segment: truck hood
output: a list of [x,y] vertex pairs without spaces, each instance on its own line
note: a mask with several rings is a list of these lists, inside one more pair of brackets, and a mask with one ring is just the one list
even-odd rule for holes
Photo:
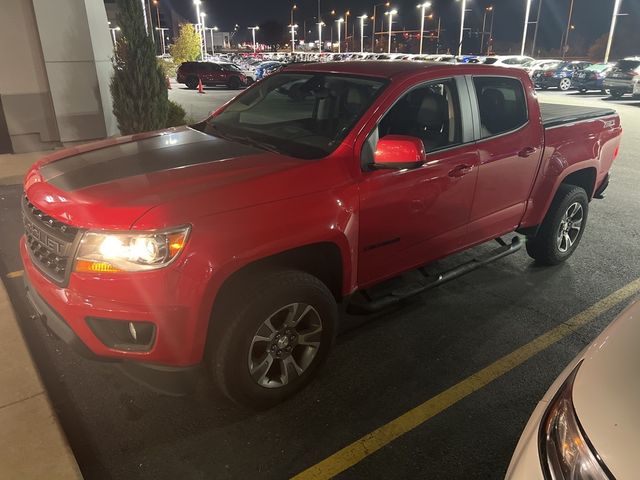
[[616,478],[633,478],[637,476],[637,454],[639,450],[640,420],[638,409],[640,402],[640,299],[625,310],[590,346],[584,354],[584,360],[577,374],[573,389],[573,399],[577,416],[594,447],[604,462]]
[[280,188],[267,188],[269,184],[274,185],[272,176],[316,162],[297,159],[208,135],[188,127],[108,140],[57,152],[36,163],[28,173],[24,183],[26,196],[37,207],[58,220],[83,228],[129,228],[147,211],[161,204],[186,202],[184,208],[191,208],[186,200],[198,199],[206,204],[205,210],[199,204],[199,214],[209,214],[259,203],[273,201],[289,196],[304,193],[299,185],[284,189],[282,182],[275,182]]

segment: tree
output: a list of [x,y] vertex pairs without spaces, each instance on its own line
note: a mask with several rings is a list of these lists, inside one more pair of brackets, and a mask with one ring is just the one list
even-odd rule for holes
[[166,126],[169,104],[165,78],[161,68],[156,64],[155,47],[152,39],[145,30],[142,8],[140,0],[117,0],[119,9],[118,20],[122,35],[116,47],[114,62],[114,75],[111,80],[110,88],[113,99],[113,112],[116,117],[120,131],[124,135],[163,128]]
[[[640,30],[634,24],[619,22],[612,44],[610,55],[610,61],[614,61],[627,56],[631,56],[637,53],[637,45],[640,44]],[[594,61],[603,62],[606,47],[608,40],[608,33],[605,33],[595,41],[589,50],[589,58]]]
[[201,54],[201,44],[202,40],[200,34],[196,32],[194,25],[190,24],[181,24],[179,28],[179,34],[174,44],[170,45],[169,49],[172,56],[174,63],[178,65],[185,62],[198,60]]

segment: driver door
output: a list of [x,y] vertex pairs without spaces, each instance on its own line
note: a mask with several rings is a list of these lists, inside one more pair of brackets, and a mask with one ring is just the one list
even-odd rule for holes
[[[472,132],[468,91],[463,78],[452,78],[416,85],[401,96],[380,120],[369,136],[362,150],[363,178],[359,188],[361,197],[358,284],[364,287],[455,252],[463,243],[469,221],[478,170],[478,155]],[[372,169],[371,165],[378,140],[387,135],[406,135],[420,138],[425,146],[427,161],[418,168],[395,170]]]

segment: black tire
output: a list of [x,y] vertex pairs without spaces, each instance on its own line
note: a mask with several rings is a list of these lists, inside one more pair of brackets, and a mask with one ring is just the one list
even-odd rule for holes
[[[536,235],[527,239],[526,248],[528,255],[538,263],[544,265],[556,265],[565,261],[572,255],[581,240],[587,221],[589,202],[585,190],[577,186],[566,184],[561,184],[545,217]],[[581,207],[581,212],[579,229],[576,235],[574,225],[577,221],[577,217],[572,219],[568,223],[565,214],[572,213],[568,211],[577,204]],[[563,231],[567,231],[568,238],[573,241],[570,244],[562,234]]]
[[[338,317],[337,303],[329,290],[317,277],[298,271],[280,271],[243,283],[221,309],[215,309],[222,319],[212,321],[225,321],[225,330],[217,329],[220,338],[211,342],[210,366],[217,385],[228,398],[237,403],[253,409],[263,409],[271,407],[297,392],[311,381],[326,358],[334,340]],[[308,312],[291,331],[283,322],[290,311],[292,319],[301,311]],[[312,347],[301,343],[304,336],[312,338],[317,347]],[[295,333],[295,338],[285,344],[280,342],[291,333]],[[264,364],[269,366],[264,370],[258,367]],[[267,322],[276,329],[266,328]],[[288,357],[292,357],[296,363],[292,364]],[[258,335],[266,340],[255,340]],[[317,331],[319,318],[321,330]],[[297,368],[301,368],[301,373],[296,373]],[[252,364],[254,369],[253,377],[251,371]]]
[[234,90],[241,88],[242,84],[241,80],[237,77],[236,78],[235,76],[230,78],[228,84],[228,88]]
[[611,88],[610,93],[611,97],[617,99],[621,98],[624,94],[624,92],[620,90],[612,89]]
[[601,89],[601,94],[606,95],[610,95],[610,91],[607,89],[603,89],[605,88]]
[[198,86],[199,81],[198,77],[194,76],[190,76],[186,79],[185,83],[188,88],[193,90],[197,88]]
[[541,88],[540,86],[541,90],[546,90],[550,87],[546,86],[541,86]]
[[585,94],[587,93],[587,89],[581,88],[580,90],[579,88],[579,93],[581,94]]

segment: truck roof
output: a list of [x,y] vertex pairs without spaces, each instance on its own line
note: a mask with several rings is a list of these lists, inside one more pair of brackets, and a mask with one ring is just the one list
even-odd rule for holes
[[456,64],[441,62],[418,62],[396,61],[354,61],[352,62],[339,62],[311,63],[298,65],[294,63],[287,66],[286,71],[337,73],[346,74],[372,76],[388,78],[403,74],[419,73],[431,69],[438,70],[456,68],[464,69],[466,74],[470,70],[474,72],[487,74],[492,73],[499,76],[505,74],[514,75],[514,69],[478,64]]

